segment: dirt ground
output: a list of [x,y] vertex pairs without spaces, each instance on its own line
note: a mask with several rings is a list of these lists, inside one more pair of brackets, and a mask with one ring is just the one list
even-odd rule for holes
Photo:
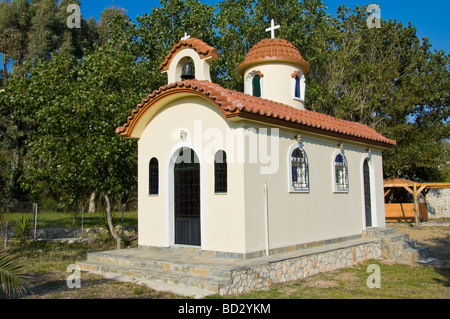
[[437,259],[436,263],[443,266],[450,267],[450,221],[430,221],[425,223],[421,223],[419,228],[416,230],[415,224],[401,223],[391,223],[387,224],[387,228],[396,228],[398,233],[405,233],[409,234],[411,240],[418,240],[418,246],[424,246],[429,248],[431,257]]
[[[155,292],[148,288],[136,285],[131,283],[125,284],[109,281],[97,276],[83,273],[82,284],[83,289],[69,290],[66,285],[67,273],[60,270],[51,270],[44,273],[40,272],[35,272],[31,274],[27,294],[19,298],[32,299],[89,299],[94,298],[147,298],[151,299],[170,298],[181,298],[167,293]],[[450,222],[440,222],[435,221],[422,224],[420,228],[416,229],[413,224],[403,223],[388,223],[387,228],[396,228],[397,233],[404,233],[409,234],[411,240],[417,240],[419,246],[425,246],[429,248],[431,256],[436,260],[433,263],[433,267],[450,267]],[[314,277],[306,280],[306,285],[311,287],[320,288],[332,288],[338,286],[339,281],[332,279],[326,278],[322,280],[318,277]],[[346,273],[344,278],[346,282],[352,282],[358,279],[353,273]],[[73,257],[66,257],[70,259],[66,262],[72,262]],[[296,289],[287,287],[286,289]]]

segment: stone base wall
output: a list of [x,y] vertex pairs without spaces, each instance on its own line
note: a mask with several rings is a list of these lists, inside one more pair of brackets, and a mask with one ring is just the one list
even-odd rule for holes
[[450,189],[436,189],[434,190],[430,190],[426,197],[427,201],[428,211],[428,215],[429,219],[444,218],[450,218]]
[[315,275],[320,273],[329,272],[344,268],[350,267],[372,259],[382,259],[382,246],[380,240],[372,242],[339,249],[325,251],[322,253],[316,253],[299,257],[287,259],[246,269],[238,270],[233,272],[230,284],[225,287],[220,287],[218,292],[222,295],[230,295],[240,293],[249,292],[253,290],[267,288],[274,284],[284,283],[294,281]]

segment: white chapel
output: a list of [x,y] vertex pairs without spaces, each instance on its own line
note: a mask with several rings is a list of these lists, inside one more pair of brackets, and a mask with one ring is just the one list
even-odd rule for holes
[[290,250],[317,242],[337,242],[359,236],[367,229],[385,227],[382,152],[396,143],[364,125],[309,111],[305,102],[306,82],[311,67],[293,44],[273,36],[256,44],[238,67],[245,89],[243,93],[227,89],[211,82],[210,65],[219,58],[217,50],[199,39],[186,37],[172,48],[160,67],[160,71],[167,74],[168,84],[151,93],[132,113],[126,124],[116,129],[119,136],[138,140],[138,200],[139,246],[164,248],[189,246],[220,256],[248,259]]

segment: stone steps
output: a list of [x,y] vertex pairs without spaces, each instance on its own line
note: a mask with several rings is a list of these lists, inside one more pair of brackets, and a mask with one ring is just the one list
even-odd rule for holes
[[186,275],[200,276],[225,279],[231,279],[231,274],[229,269],[222,269],[219,267],[212,267],[209,265],[190,262],[192,260],[192,256],[184,254],[178,254],[167,257],[160,254],[149,254],[144,257],[146,258],[138,258],[126,256],[115,256],[111,254],[94,253],[89,255],[88,253],[87,262],[102,264],[113,265],[155,271],[167,271],[179,274]]
[[410,240],[409,234],[397,234],[395,228],[390,229],[386,228],[384,229],[367,230],[364,236],[367,238],[380,238],[382,241],[383,253],[383,257],[390,260],[406,261],[417,262],[427,260],[430,256],[428,247],[419,247],[417,240]]
[[323,272],[333,271],[360,263],[369,258],[380,258],[381,250],[379,240],[367,240],[360,238],[343,242],[252,259],[219,258],[207,252],[202,252],[198,249],[181,249],[177,246],[172,249],[133,249],[94,253],[88,254],[87,260],[78,263],[80,270],[97,274],[109,279],[134,282],[161,291],[170,291],[184,296],[195,297],[202,297],[218,293],[222,295],[230,295],[260,289],[264,289],[276,284],[302,279]]
[[[90,255],[87,261],[78,263],[81,271],[85,271],[104,276],[106,278],[143,284],[156,289],[161,290],[162,285],[164,290],[191,297],[202,297],[213,294],[218,293],[221,286],[228,283],[230,274],[226,274],[225,271],[218,273],[211,269],[204,267],[171,264],[167,267],[168,263],[163,263],[153,262],[131,261],[126,258],[103,258],[100,256],[94,256]],[[221,276],[213,276],[212,273],[216,273]]]
[[410,239],[408,234],[397,234],[395,229],[372,229],[364,232],[362,238],[326,245],[318,246],[250,259],[220,257],[213,253],[190,247],[150,248],[138,248],[88,254],[87,260],[78,264],[81,270],[101,275],[106,278],[123,281],[129,281],[145,285],[159,291],[170,291],[180,295],[192,297],[202,297],[213,294],[230,295],[269,287],[274,284],[278,284],[297,280],[321,273],[352,266],[370,259],[380,259],[401,260],[420,262],[427,259],[429,255],[428,248],[418,247],[416,241]]
[[364,231],[363,232],[363,238],[372,239],[374,239],[382,237],[386,237],[390,235],[395,235],[396,233],[396,229],[394,228],[374,228],[376,229],[371,229]]

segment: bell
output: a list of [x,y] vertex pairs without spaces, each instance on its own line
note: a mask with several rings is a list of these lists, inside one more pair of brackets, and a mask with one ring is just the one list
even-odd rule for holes
[[181,80],[186,80],[195,79],[194,67],[193,67],[191,63],[187,63],[183,68],[181,78],[183,79]]

